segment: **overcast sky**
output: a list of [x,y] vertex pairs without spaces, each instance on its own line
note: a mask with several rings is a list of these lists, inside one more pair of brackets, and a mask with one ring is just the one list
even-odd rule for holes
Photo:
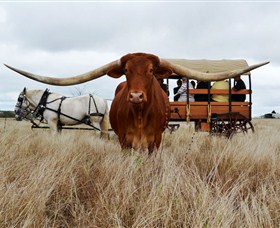
[[[127,53],[142,52],[152,53],[162,58],[211,59],[246,59],[249,65],[270,61],[270,64],[252,71],[253,103],[253,116],[257,116],[274,110],[280,113],[280,2],[173,2],[38,2],[18,2],[0,2],[0,64],[5,63],[24,70],[43,75],[62,77],[71,76],[87,72],[119,58]],[[86,92],[93,92],[107,99],[112,99],[117,85],[123,78],[117,80],[107,76],[88,83],[66,87],[52,86],[33,81],[18,74],[1,65],[0,70],[0,110],[13,110],[18,95],[24,87],[31,89],[43,89],[48,88],[53,92],[57,92],[69,96],[75,94],[77,89]]]

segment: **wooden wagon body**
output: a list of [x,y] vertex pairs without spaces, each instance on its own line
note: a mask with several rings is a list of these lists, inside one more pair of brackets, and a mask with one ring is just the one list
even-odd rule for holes
[[[188,98],[186,102],[170,101],[171,111],[171,121],[185,121],[189,122],[193,121],[195,124],[195,129],[198,131],[207,131],[214,134],[221,134],[230,137],[233,133],[241,132],[254,131],[254,128],[251,122],[252,116],[252,102],[251,75],[250,72],[241,77],[245,81],[247,80],[248,88],[243,90],[236,91],[231,89],[233,86],[233,79],[228,79],[229,85],[229,89],[206,89],[187,89],[187,97],[191,94],[203,94],[208,96],[208,101],[189,101]],[[175,60],[178,64],[187,66],[189,68],[203,72],[212,73],[241,69],[249,66],[245,60]],[[228,102],[217,102],[211,101],[212,94],[226,95],[230,96]],[[245,94],[247,99],[243,102],[232,101],[231,96],[234,94]],[[172,75],[167,81],[168,86],[170,84],[170,80],[182,78],[180,75]],[[248,76],[248,79],[244,78]]]

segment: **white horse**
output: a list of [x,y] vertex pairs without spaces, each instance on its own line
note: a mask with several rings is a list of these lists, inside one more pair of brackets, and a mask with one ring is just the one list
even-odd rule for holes
[[[51,93],[47,90],[27,90],[25,87],[19,95],[17,103],[15,107],[15,118],[18,120],[26,119],[34,123],[34,120],[40,118],[45,120],[53,131],[58,132],[61,130],[63,125],[75,125],[83,123],[87,124],[101,131],[101,137],[108,137],[109,119],[109,114],[107,101],[96,95],[90,94],[72,97],[66,97],[56,93]],[[99,124],[100,129],[96,128],[96,124]]]

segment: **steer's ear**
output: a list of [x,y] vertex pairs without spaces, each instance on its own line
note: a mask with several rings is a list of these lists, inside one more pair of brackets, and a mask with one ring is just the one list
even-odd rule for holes
[[116,66],[118,67],[115,67],[111,69],[107,72],[107,76],[108,74],[109,76],[114,78],[118,78],[122,76],[124,74],[123,69],[121,66]]
[[170,68],[159,66],[161,67],[158,67],[154,73],[155,75],[162,78],[166,78],[168,77],[173,73],[171,69]]

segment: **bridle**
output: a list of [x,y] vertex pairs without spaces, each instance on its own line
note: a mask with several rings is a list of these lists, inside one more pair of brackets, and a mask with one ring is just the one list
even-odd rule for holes
[[[30,108],[31,104],[28,100],[25,93],[25,88],[20,94],[17,100],[17,102],[15,106],[15,116],[16,120],[32,120],[33,118],[33,110]],[[24,108],[23,106],[24,103]]]
[[[24,88],[24,89],[20,94],[17,101],[15,108],[15,116],[16,120],[28,120],[32,122],[34,125],[34,121],[39,118],[41,123],[44,120],[43,115],[44,110],[45,112],[46,107],[47,99],[50,93],[48,89],[46,89],[41,98],[40,101],[36,107],[29,101],[26,95],[26,88]],[[56,101],[58,99],[51,101],[52,102]],[[24,108],[23,106],[24,103]]]

